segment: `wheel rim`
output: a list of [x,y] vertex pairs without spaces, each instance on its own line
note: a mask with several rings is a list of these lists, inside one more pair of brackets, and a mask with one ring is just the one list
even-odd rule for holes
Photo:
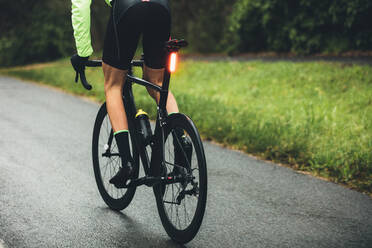
[[[183,182],[165,185],[163,190],[162,203],[164,206],[164,210],[169,221],[174,227],[176,229],[181,231],[187,229],[191,224],[196,214],[200,196],[198,190],[200,184],[199,163],[195,147],[195,143],[185,129],[185,134],[192,142],[191,168],[184,170],[183,177],[189,177],[189,179]],[[173,172],[175,156],[172,133],[170,133],[167,138],[164,146],[166,170],[168,174]],[[191,178],[195,178],[192,181]]]
[[109,138],[112,131],[111,123],[107,114],[106,114],[103,120],[100,131],[98,141],[98,156],[99,168],[102,185],[108,196],[114,199],[121,199],[126,193],[127,189],[119,189],[109,182],[109,181],[118,171],[121,166],[121,160],[118,155],[104,156],[102,154],[117,154],[119,153],[115,138],[112,139],[111,145],[108,144]]

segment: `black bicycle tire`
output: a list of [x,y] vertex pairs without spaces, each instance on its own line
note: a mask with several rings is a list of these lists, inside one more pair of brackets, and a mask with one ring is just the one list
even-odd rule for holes
[[159,184],[154,186],[154,191],[156,199],[157,205],[158,210],[161,221],[164,228],[171,239],[178,243],[184,244],[189,242],[195,237],[198,232],[202,222],[205,212],[207,196],[207,168],[203,145],[199,134],[194,124],[190,118],[182,114],[172,114],[167,122],[167,128],[164,129],[165,137],[170,134],[171,130],[175,127],[181,127],[185,129],[189,134],[193,144],[196,145],[195,150],[197,154],[198,163],[199,167],[199,173],[201,173],[201,177],[204,182],[203,185],[199,185],[199,198],[196,210],[193,219],[188,227],[184,230],[179,230],[176,228],[174,226],[168,218],[165,209],[162,198],[164,190]]
[[[136,187],[128,188],[125,194],[121,198],[117,199],[112,198],[106,190],[103,183],[100,170],[98,149],[99,141],[99,137],[102,125],[105,118],[107,114],[106,103],[104,103],[100,108],[97,114],[93,131],[92,148],[92,154],[93,166],[95,177],[99,192],[104,201],[111,209],[119,211],[125,209],[129,205],[132,200],[134,196],[136,191]],[[135,178],[138,178],[139,170],[139,155],[132,145],[132,155],[134,160],[135,172]]]

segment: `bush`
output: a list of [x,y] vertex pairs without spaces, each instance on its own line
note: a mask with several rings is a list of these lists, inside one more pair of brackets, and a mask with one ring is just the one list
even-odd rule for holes
[[372,30],[368,27],[372,21],[372,17],[370,14],[372,10],[372,2],[368,0],[342,0],[338,1],[326,0],[306,1],[308,0],[264,0],[260,1],[248,0],[238,0],[234,6],[233,12],[229,19],[228,30],[229,35],[225,38],[225,45],[231,51],[261,51],[268,50],[280,52],[286,52],[291,51],[302,54],[307,54],[319,52],[340,52],[348,50],[366,50],[372,48]]
[[0,64],[3,66],[15,65],[39,61],[45,61],[55,59],[70,54],[72,50],[72,39],[71,35],[72,31],[71,25],[67,20],[69,14],[66,2],[60,1],[54,3],[42,1],[31,1],[21,0],[14,2],[8,2],[6,8],[0,8],[7,11],[1,11],[1,23],[0,30],[3,35],[0,39]]
[[[320,52],[332,53],[350,50],[372,50],[372,30],[369,26],[372,21],[372,0],[315,0],[311,1],[303,0],[202,0],[196,1],[184,0],[170,1],[172,10],[173,24],[172,35],[177,38],[186,38],[190,43],[190,50],[205,53],[226,51],[236,53],[242,52],[257,51],[293,52],[303,54],[308,54]],[[6,66],[51,60],[70,55],[74,52],[74,44],[71,23],[71,1],[51,0],[47,1],[37,0],[19,0],[17,1],[0,1],[0,66]],[[92,44],[95,51],[102,50],[107,20],[110,9],[103,0],[93,1],[92,8]]]
[[221,42],[224,38],[225,33],[224,32],[227,17],[231,14],[233,4],[237,0],[216,0],[212,1],[206,0],[193,1],[187,0],[181,0],[177,1],[170,1],[172,12],[173,23],[172,24],[173,34],[178,38],[186,38],[190,43],[191,49],[195,51],[204,53],[211,52],[217,52],[222,51]]
[[[36,0],[32,1],[26,0],[20,0],[13,2],[7,1],[0,4],[0,66],[8,66],[39,62],[48,61],[71,55],[75,52],[74,47],[73,31],[71,23],[71,1],[50,0],[48,1]],[[109,8],[105,8],[105,1],[96,1],[92,6],[92,37],[93,47],[98,50],[102,49],[104,33],[106,26]]]

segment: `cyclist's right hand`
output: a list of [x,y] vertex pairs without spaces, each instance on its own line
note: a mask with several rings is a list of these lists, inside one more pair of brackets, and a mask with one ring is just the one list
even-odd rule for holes
[[84,71],[86,62],[87,62],[89,57],[81,57],[77,54],[73,54],[75,55],[72,55],[70,60],[73,67],[75,71],[79,73],[83,71]]
[[85,75],[85,67],[89,57],[80,57],[80,56],[76,54],[72,56],[70,60],[73,67],[76,72],[75,82],[77,83],[80,75],[81,82],[85,89],[90,90],[92,89],[92,87],[87,81]]

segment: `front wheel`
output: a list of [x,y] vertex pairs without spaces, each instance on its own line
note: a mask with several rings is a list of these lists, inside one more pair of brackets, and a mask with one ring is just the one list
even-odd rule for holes
[[[100,193],[104,201],[111,209],[118,210],[122,210],[128,206],[132,200],[135,194],[136,188],[120,189],[116,188],[114,185],[109,183],[109,180],[117,173],[121,166],[121,160],[110,122],[109,117],[107,113],[106,104],[103,104],[100,109],[97,115],[94,127],[92,145],[92,155],[94,172],[97,185]],[[132,155],[134,162],[135,178],[138,178],[139,168],[139,156],[133,145],[131,147]]]
[[179,182],[171,184],[158,184],[154,187],[154,191],[156,198],[158,211],[163,225],[168,235],[175,241],[179,243],[186,243],[192,240],[197,233],[201,225],[206,207],[207,191],[207,170],[205,156],[203,146],[198,132],[191,119],[181,114],[171,114],[164,129],[164,155],[165,155],[162,172],[166,177],[177,177],[182,178]]

